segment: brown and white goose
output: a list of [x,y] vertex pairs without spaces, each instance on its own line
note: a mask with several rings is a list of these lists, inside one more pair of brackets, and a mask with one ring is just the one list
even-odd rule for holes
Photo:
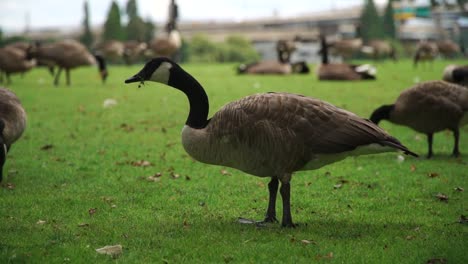
[[443,80],[449,82],[459,84],[468,87],[468,65],[459,66],[455,65],[449,65],[445,67],[443,74]]
[[152,81],[168,85],[183,92],[188,98],[190,109],[189,114],[182,132],[182,144],[189,155],[200,162],[231,167],[259,177],[271,177],[269,188],[270,199],[264,222],[276,222],[276,212],[275,205],[279,182],[281,182],[280,192],[283,203],[283,211],[282,226],[294,227],[290,209],[290,180],[294,172],[304,170],[312,170],[343,159],[348,156],[368,154],[399,150],[411,155],[416,156],[396,139],[371,122],[347,111],[320,100],[299,95],[286,93],[269,93],[252,95],[230,103],[221,108],[212,118],[208,120],[209,104],[207,95],[199,82],[177,64],[168,58],[155,58],[146,64],[140,72],[125,81],[125,83]]
[[324,35],[320,37],[321,44],[321,48],[319,52],[322,58],[322,64],[318,67],[317,74],[319,80],[334,80],[338,81],[347,80],[375,80],[376,71],[375,67],[368,64],[360,65],[355,65],[343,63],[329,63],[328,44]]
[[0,182],[2,181],[3,175],[3,167],[5,163],[7,154],[11,146],[15,141],[19,139],[23,132],[26,126],[26,113],[21,104],[20,101],[14,93],[9,90],[5,88],[0,88]]
[[382,120],[387,120],[393,123],[407,126],[419,132],[426,134],[428,139],[428,158],[432,157],[433,153],[432,148],[433,134],[446,129],[453,131],[455,140],[453,151],[454,156],[460,156],[459,145],[459,127],[468,124],[468,89],[461,86],[443,81],[428,81],[416,85],[402,92],[394,104],[381,106],[374,111],[370,118],[373,122],[377,124]]
[[90,53],[84,45],[77,41],[69,39],[53,43],[45,44],[33,48],[30,52],[31,56],[40,60],[53,61],[59,68],[54,79],[54,85],[58,85],[60,75],[62,70],[65,69],[67,85],[70,85],[70,70],[78,67],[92,65],[97,65],[99,69],[99,73],[102,81],[105,82],[108,75],[105,61],[103,57],[99,55]]

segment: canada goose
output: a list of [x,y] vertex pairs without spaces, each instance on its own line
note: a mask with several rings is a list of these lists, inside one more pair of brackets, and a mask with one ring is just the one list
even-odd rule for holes
[[446,58],[452,58],[459,54],[461,50],[460,51],[460,46],[454,42],[450,40],[444,40],[440,41],[437,41],[436,43],[439,53]]
[[453,65],[449,65],[445,67],[443,74],[443,80],[449,82],[454,83],[468,87],[468,65],[461,66]]
[[352,56],[361,50],[363,44],[362,39],[358,38],[354,38],[356,39],[346,39],[335,41],[329,45],[330,47],[331,54],[340,56],[345,60],[352,58]]
[[413,60],[414,64],[414,67],[418,67],[417,66],[419,62],[428,61],[432,62],[434,59],[438,54],[438,49],[436,44],[432,42],[426,41],[422,41],[417,45],[415,53]]
[[433,134],[439,131],[446,129],[453,131],[455,140],[453,155],[456,156],[460,154],[458,145],[459,139],[459,127],[468,123],[468,89],[461,86],[443,81],[428,81],[416,85],[402,92],[394,104],[381,106],[374,111],[369,119],[377,124],[382,120],[388,120],[393,123],[407,126],[417,131],[427,135],[429,148],[427,157],[430,158],[433,154],[432,148]]
[[70,70],[79,66],[94,65],[98,65],[100,76],[104,83],[108,75],[105,61],[103,57],[95,54],[93,55],[88,51],[84,45],[74,40],[64,40],[55,43],[40,45],[30,52],[34,58],[53,61],[59,68],[54,79],[54,85],[58,85],[60,74],[63,68],[65,69],[67,82],[67,85],[70,85]]
[[101,43],[95,46],[93,50],[97,51],[100,55],[101,55],[108,61],[115,63],[121,61],[124,55],[125,47],[123,42],[116,40],[108,40],[106,41]]
[[395,48],[387,41],[383,40],[371,40],[367,45],[363,46],[361,50],[362,52],[371,56],[372,56],[375,61],[382,59],[386,57],[392,58],[395,61],[397,61]]
[[123,57],[126,64],[129,65],[142,58],[148,46],[146,43],[132,40],[131,40],[124,43],[124,52]]
[[238,68],[238,74],[279,74],[285,75],[293,73],[302,74],[306,74],[310,72],[309,68],[305,62],[287,63],[281,63],[283,62],[268,60],[270,61],[262,61],[254,63],[248,64],[241,64]]
[[[34,59],[30,56],[30,51],[32,47],[32,44],[22,41],[18,41],[7,45],[7,47],[13,47],[21,50],[26,53],[26,60],[30,60]],[[36,67],[47,67],[49,72],[53,77],[54,74],[54,66],[55,66],[53,62],[42,60],[35,60],[36,62]],[[40,45],[41,43],[37,41],[36,41],[34,45]]]
[[0,48],[0,71],[6,74],[6,80],[7,84],[11,82],[10,74],[19,73],[23,73],[30,70],[36,65],[36,61],[34,59],[30,60],[27,59],[27,54],[22,50],[17,48],[11,47]]
[[284,40],[280,40],[277,42],[276,49],[278,57],[278,61],[284,63],[288,63],[290,62],[290,58],[293,52],[297,49],[296,44],[292,41]]
[[269,93],[252,95],[225,105],[211,119],[207,119],[209,110],[209,103],[207,95],[196,79],[182,69],[179,65],[167,58],[155,58],[147,63],[141,71],[124,82],[128,83],[150,81],[158,82],[182,91],[188,98],[190,109],[189,114],[182,132],[182,144],[189,155],[200,162],[231,167],[259,177],[271,177],[269,188],[270,198],[265,222],[276,222],[275,204],[279,181],[282,183],[280,190],[283,202],[283,211],[282,226],[294,227],[290,209],[290,182],[293,172],[303,170],[312,170],[353,155],[377,153],[395,150],[401,150],[408,154],[417,156],[375,124],[352,113],[320,100],[299,95],[284,93]]
[[155,56],[173,57],[181,47],[182,43],[181,37],[179,31],[175,29],[171,29],[171,30],[162,35],[157,37],[150,43],[149,47],[153,53],[154,57]]
[[2,181],[3,175],[3,167],[5,163],[7,154],[11,146],[15,141],[19,139],[23,132],[26,126],[26,113],[16,95],[11,91],[5,88],[0,88],[0,143],[1,147],[0,154],[0,182]]
[[352,65],[344,63],[329,63],[328,54],[328,45],[325,36],[321,36],[321,48],[320,52],[322,57],[322,63],[318,69],[318,76],[319,80],[375,80],[376,69],[372,66],[367,64],[361,65]]

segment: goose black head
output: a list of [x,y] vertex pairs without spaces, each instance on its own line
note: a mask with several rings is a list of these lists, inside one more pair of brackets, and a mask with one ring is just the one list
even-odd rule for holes
[[370,118],[370,119],[373,123],[377,124],[382,120],[389,120],[390,118],[391,113],[394,109],[394,105],[393,104],[391,105],[384,105],[376,109],[372,114]]
[[167,85],[170,79],[171,71],[174,67],[176,65],[173,61],[168,58],[164,57],[160,57],[150,60],[152,61],[147,62],[143,69],[132,77],[128,78],[125,83],[139,82],[143,84],[146,81],[152,81],[162,83]]

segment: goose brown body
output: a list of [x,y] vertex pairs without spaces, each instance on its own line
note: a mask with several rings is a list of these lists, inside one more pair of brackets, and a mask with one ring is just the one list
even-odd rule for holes
[[443,81],[428,81],[416,85],[402,92],[393,105],[383,106],[375,111],[371,116],[371,120],[377,123],[382,119],[386,119],[394,123],[407,126],[417,131],[428,135],[429,150],[428,157],[432,157],[432,134],[446,129],[453,130],[455,137],[455,145],[453,153],[457,157],[459,154],[458,145],[459,127],[468,124],[468,89],[459,85],[453,84]]
[[2,179],[2,171],[4,162],[6,158],[6,154],[4,150],[9,150],[12,144],[20,138],[25,129],[26,125],[26,112],[22,106],[20,101],[16,95],[8,89],[4,88],[0,88],[0,143],[5,145],[5,149],[1,145],[0,164],[0,183]]
[[52,43],[46,44],[35,47],[31,52],[32,56],[40,60],[52,61],[59,67],[54,80],[54,84],[58,86],[58,80],[62,69],[66,69],[67,85],[70,85],[70,70],[81,66],[98,65],[102,81],[104,82],[108,75],[104,59],[99,56],[95,56],[89,52],[85,46],[77,41],[68,39]]
[[[352,155],[357,148],[374,144],[381,146],[380,152],[390,151],[396,146],[402,146],[399,142],[370,121],[361,118],[347,111],[320,100],[295,94],[283,93],[269,93],[249,96],[237,101],[227,104],[216,113],[204,129],[191,129],[186,126],[182,134],[182,142],[187,152],[193,157],[201,162],[232,167],[236,168],[253,175],[267,177],[274,175],[279,177],[301,170],[315,169],[346,157],[340,154]],[[374,152],[379,152],[377,145]],[[407,151],[406,147],[401,149]]]
[[22,73],[28,71],[33,68],[36,64],[36,60],[28,60],[26,52],[20,49],[12,47],[5,47],[0,49],[0,71],[4,72],[7,76],[7,82],[10,82],[9,74]]
[[294,227],[290,210],[290,181],[293,172],[301,170],[312,170],[353,155],[359,155],[398,150],[416,156],[398,141],[373,123],[354,114],[317,99],[289,93],[272,93],[252,95],[225,105],[208,120],[209,105],[207,96],[202,86],[189,74],[168,58],[155,58],[146,64],[140,72],[125,81],[126,83],[139,82],[147,80],[163,83],[179,90],[186,94],[190,105],[190,110],[186,124],[182,131],[182,143],[186,151],[195,159],[204,163],[233,167],[253,175],[263,177],[272,177],[269,186],[270,198],[265,221],[270,222],[276,221],[276,212],[275,205],[279,182],[281,182],[280,192],[283,203],[283,226]]

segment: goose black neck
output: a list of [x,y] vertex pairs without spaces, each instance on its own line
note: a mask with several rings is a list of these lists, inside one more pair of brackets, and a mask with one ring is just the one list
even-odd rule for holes
[[325,36],[321,36],[321,50],[322,60],[322,64],[329,64],[328,51],[328,47]]
[[198,81],[194,78],[188,73],[178,66],[174,66],[171,70],[171,73],[168,85],[173,87],[185,93],[189,101],[190,109],[189,115],[187,119],[186,124],[192,128],[200,129],[205,127],[208,123],[207,119],[209,110],[209,101],[207,95],[205,91]]
[[394,109],[394,104],[390,105],[384,105],[376,109],[372,114],[370,118],[370,119],[373,123],[378,124],[380,121],[385,119],[388,120],[390,119],[390,115],[391,113]]

